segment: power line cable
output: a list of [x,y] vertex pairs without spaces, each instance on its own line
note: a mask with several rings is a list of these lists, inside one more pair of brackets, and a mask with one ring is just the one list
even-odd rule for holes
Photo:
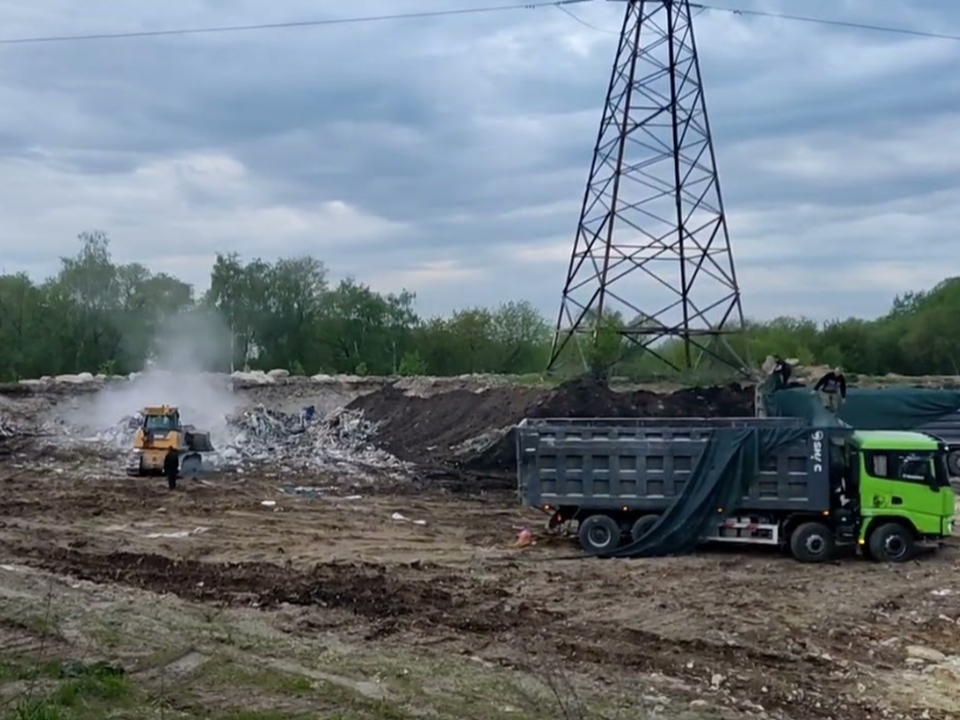
[[[601,27],[588,22],[566,7],[558,4],[557,9],[561,11],[580,24],[588,28],[602,33],[617,36],[621,35],[619,31]],[[697,5],[691,4],[691,8],[697,11],[691,14],[693,19],[702,14],[707,8]]]
[[901,27],[877,25],[852,21],[832,20],[832,19],[755,10],[751,10],[697,3],[691,3],[691,7],[730,13],[736,15],[751,16],[786,20],[820,25],[906,35],[954,41],[960,41],[960,35],[930,32]]
[[[390,14],[241,25],[186,28],[106,33],[10,38],[0,38],[0,45],[16,45],[145,38],[257,31],[369,23],[402,20],[422,19],[523,10],[533,10],[551,7],[561,10],[577,22],[596,31],[617,35],[620,33],[588,23],[570,10],[569,6],[597,2],[597,0],[553,0],[546,1],[444,10],[412,12]],[[858,22],[746,9],[692,2],[691,7],[700,11],[709,10],[739,15],[778,19],[820,25],[954,41],[960,41],[960,35],[924,31],[901,27],[880,25]]]
[[42,36],[0,39],[0,45],[51,43],[107,40],[226,33],[355,24],[464,15],[471,15],[520,10],[533,10],[550,7],[560,8],[565,6],[592,2],[596,0],[554,0],[546,2],[532,2],[494,6],[476,7],[446,10],[411,12],[378,15],[241,25],[170,29],[52,36]]

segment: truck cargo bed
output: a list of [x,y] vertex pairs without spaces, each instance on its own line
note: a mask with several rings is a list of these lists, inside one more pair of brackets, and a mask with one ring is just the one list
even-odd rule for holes
[[[659,512],[665,511],[684,490],[715,428],[801,428],[804,421],[796,418],[590,418],[548,418],[522,420],[517,431],[518,483],[522,503],[533,507],[546,508],[568,507]],[[844,436],[848,431],[811,428],[805,440],[790,444],[762,460],[761,469],[737,511],[776,512],[820,512],[830,509],[831,494],[828,462],[829,438]]]

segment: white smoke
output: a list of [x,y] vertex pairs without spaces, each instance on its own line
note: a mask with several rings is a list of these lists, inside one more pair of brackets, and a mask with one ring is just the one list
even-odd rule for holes
[[226,417],[235,411],[238,404],[225,376],[210,372],[229,359],[229,333],[217,317],[209,313],[193,311],[169,318],[154,340],[154,351],[145,371],[126,382],[110,386],[97,394],[90,403],[83,403],[65,418],[70,424],[94,432],[115,426],[125,418],[136,414],[145,406],[170,405],[179,407],[182,422],[210,432],[215,449],[227,442],[229,438]]

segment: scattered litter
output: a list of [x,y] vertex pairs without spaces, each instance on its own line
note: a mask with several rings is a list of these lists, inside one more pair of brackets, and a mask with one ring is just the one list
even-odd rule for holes
[[392,520],[396,522],[408,522],[420,526],[424,526],[427,524],[425,520],[412,520],[406,517],[398,512],[394,512],[391,517]]
[[325,492],[329,492],[331,488],[314,487],[304,486],[286,486],[279,488],[280,492],[286,494],[304,496],[315,498],[322,496]]
[[0,437],[7,438],[15,437],[18,433],[12,422],[6,418],[0,417]]
[[931,591],[931,595],[939,597],[945,597],[950,596],[954,594],[954,590],[947,588],[941,589]]
[[206,527],[197,527],[190,531],[179,531],[163,533],[152,533],[142,536],[148,539],[182,539],[207,532],[210,529]]
[[532,532],[527,528],[522,528],[518,534],[514,546],[520,548],[527,547],[535,544]]
[[263,506],[268,507],[273,507],[277,505],[277,502],[272,500],[264,500],[259,503]]

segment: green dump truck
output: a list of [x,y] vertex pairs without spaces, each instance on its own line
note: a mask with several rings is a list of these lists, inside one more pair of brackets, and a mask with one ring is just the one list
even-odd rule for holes
[[[935,436],[915,431],[857,431],[841,427],[808,427],[801,420],[785,418],[745,418],[741,419],[526,419],[519,424],[517,435],[519,493],[522,503],[548,513],[551,527],[575,521],[581,545],[589,554],[631,556],[631,547],[647,556],[692,550],[680,545],[713,542],[783,546],[802,562],[823,562],[836,556],[839,547],[858,547],[864,556],[889,563],[909,561],[921,545],[934,543],[953,534],[955,499],[947,468],[945,444]],[[764,452],[750,446],[758,457],[748,463],[750,452],[735,453],[718,447],[731,437],[746,439],[765,433],[779,433],[781,445]],[[730,500],[725,507],[711,505],[721,496]]]

